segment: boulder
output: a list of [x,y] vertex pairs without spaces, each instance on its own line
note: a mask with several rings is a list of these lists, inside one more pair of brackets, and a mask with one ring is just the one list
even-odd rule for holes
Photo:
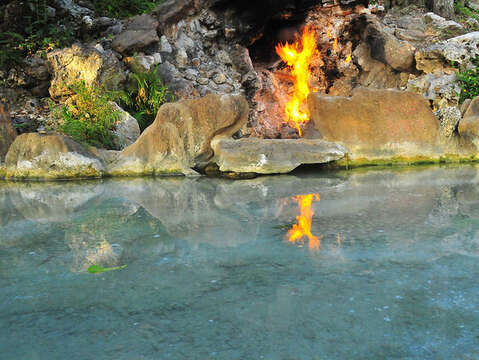
[[457,82],[456,73],[450,74],[440,72],[436,73],[430,73],[414,78],[409,79],[406,90],[420,94],[430,101],[435,109],[452,106],[457,106],[459,99],[460,88]]
[[112,48],[117,51],[124,54],[124,53],[136,51],[144,48],[153,43],[161,41],[160,40],[157,33],[158,21],[151,16],[146,14],[142,15],[136,16],[129,20],[126,25],[125,30],[115,37],[112,43]]
[[102,161],[98,158],[89,150],[77,143],[69,137],[56,134],[49,134],[29,133],[18,136],[10,148],[5,158],[6,166],[6,178],[13,179],[26,179],[45,180],[60,179],[83,178],[98,178],[102,176],[105,169]]
[[247,173],[270,174],[286,173],[290,172],[302,164],[319,164],[326,163],[343,158],[347,151],[344,147],[338,144],[318,139],[274,139],[244,138],[239,140],[227,139],[223,139],[213,140],[212,145],[215,155],[214,161],[218,164],[220,171],[224,172]]
[[446,31],[459,31],[464,30],[464,27],[460,24],[456,22],[451,20],[447,20],[444,18],[432,12],[427,12],[424,16],[425,23],[439,30]]
[[415,56],[417,69],[427,73],[434,72],[445,72],[454,73],[458,70],[452,64],[460,65],[464,67],[471,65],[471,60],[478,56],[479,56],[479,32],[476,31],[449,39],[445,41],[434,43],[416,52]]
[[364,88],[356,88],[351,98],[343,97],[335,97],[318,94],[309,95],[308,103],[314,128],[318,130],[325,140],[338,142],[350,149],[350,159],[386,159],[399,157],[406,158],[415,158],[419,156],[436,156],[441,150],[438,145],[439,123],[429,107],[428,102],[421,95],[394,90],[376,90]]
[[74,44],[72,47],[58,50],[49,53],[47,56],[53,77],[50,88],[50,95],[55,98],[72,95],[72,91],[68,87],[77,81],[84,81],[86,85],[91,86],[99,84],[109,89],[117,89],[122,82],[127,78],[120,65],[120,63],[114,54],[110,51],[106,51],[102,52],[93,47],[89,47],[78,44]]
[[138,123],[136,119],[123,109],[115,103],[112,103],[113,107],[118,113],[118,117],[115,123],[114,128],[111,133],[113,137],[113,143],[116,149],[120,149],[121,150],[132,144],[139,138],[140,134],[140,128]]
[[229,137],[243,127],[247,122],[249,110],[248,104],[242,96],[230,95],[209,95],[203,98],[166,104],[161,107],[153,124],[145,130],[136,142],[122,151],[119,157],[109,165],[108,172],[113,175],[125,176],[144,175],[192,175],[196,172],[192,168],[208,162],[213,155],[211,140],[216,136]]
[[9,116],[4,110],[3,106],[0,106],[0,167],[4,160],[6,155],[11,145],[14,141],[17,136],[17,133],[12,124]]
[[395,36],[376,20],[372,18],[367,18],[368,23],[365,28],[362,38],[367,42],[371,50],[371,56],[375,59],[389,65],[394,69],[398,71],[409,71],[413,69],[414,65],[414,56],[415,48],[408,43],[409,42],[399,40]]
[[459,122],[458,131],[461,136],[466,137],[470,139],[477,139],[479,136],[479,97],[475,97],[470,103],[465,112],[462,120]]

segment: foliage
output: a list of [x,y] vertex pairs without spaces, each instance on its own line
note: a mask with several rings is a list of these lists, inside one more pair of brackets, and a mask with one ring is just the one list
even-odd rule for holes
[[48,4],[47,0],[27,0],[22,3],[25,15],[22,20],[25,25],[21,33],[9,32],[0,32],[0,69],[6,69],[20,62],[22,57],[36,53],[38,50],[42,54],[53,49],[70,45],[74,39],[74,34],[69,24],[61,24],[49,18],[47,14],[47,10]]
[[467,99],[471,99],[479,95],[479,57],[476,57],[472,62],[476,68],[465,70],[459,71],[457,74],[457,78],[461,89],[459,102],[462,103]]
[[117,18],[125,18],[144,13],[147,13],[154,9],[157,5],[163,2],[163,0],[155,0],[151,1],[143,0],[93,0],[93,3],[96,10],[100,15],[112,17]]
[[141,131],[147,128],[154,120],[159,109],[164,103],[174,101],[174,96],[169,89],[158,76],[158,67],[155,67],[153,71],[132,74],[135,81],[134,89],[128,93],[122,99],[123,103],[128,111],[136,118],[140,127]]
[[[454,1],[454,8],[455,12],[458,16],[458,20],[462,23],[466,22],[468,18],[470,18],[474,19],[479,22],[479,12],[473,9],[466,7],[464,1],[456,1],[458,0]],[[478,25],[474,26],[472,30],[479,30]]]
[[127,265],[120,266],[116,267],[110,267],[106,268],[101,266],[95,265],[91,265],[88,269],[87,271],[90,273],[95,274],[106,272],[108,271],[119,270],[123,269],[127,267]]
[[69,86],[74,94],[70,105],[51,106],[53,117],[59,119],[59,130],[65,134],[70,136],[75,140],[82,143],[86,143],[95,146],[102,146],[109,149],[114,149],[113,139],[110,132],[114,127],[115,122],[118,120],[119,114],[111,102],[118,98],[119,94],[115,92],[107,91],[101,86],[88,86],[83,82],[79,82]]

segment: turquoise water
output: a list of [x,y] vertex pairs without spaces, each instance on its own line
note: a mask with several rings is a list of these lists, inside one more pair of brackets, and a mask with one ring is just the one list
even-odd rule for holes
[[[474,166],[362,171],[267,177],[241,181],[213,179],[141,179],[56,183],[0,183],[0,359],[293,359],[479,359],[479,170]],[[319,252],[285,241],[285,235],[299,213],[296,195],[319,193],[320,201],[313,201],[312,233],[322,239]],[[96,274],[86,272],[92,264],[106,267],[128,265],[125,269]]]

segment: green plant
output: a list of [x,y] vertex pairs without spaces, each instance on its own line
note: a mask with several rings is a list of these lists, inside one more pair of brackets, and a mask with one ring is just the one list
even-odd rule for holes
[[477,57],[471,61],[476,68],[466,70],[462,70],[457,73],[457,77],[459,85],[461,89],[459,96],[460,96],[459,102],[462,103],[467,99],[471,99],[479,95],[479,57]]
[[18,47],[18,43],[24,41],[24,38],[19,34],[12,32],[0,32],[0,69],[6,69],[21,62],[22,60],[22,51]]
[[52,116],[59,120],[59,125],[58,130],[71,137],[78,142],[110,149],[114,149],[113,137],[110,131],[114,128],[115,123],[118,119],[120,114],[111,102],[119,97],[119,93],[108,91],[100,86],[88,86],[83,82],[77,82],[69,87],[73,93],[71,104],[67,105],[51,106]]
[[174,96],[170,91],[168,87],[163,83],[158,74],[158,67],[155,67],[152,71],[132,74],[135,84],[134,89],[121,98],[122,101],[125,106],[127,111],[131,112],[137,120],[141,130],[142,131],[148,127],[154,120],[159,109],[164,103],[174,101]]
[[147,13],[154,9],[157,5],[163,2],[163,0],[155,0],[151,1],[143,0],[93,0],[93,4],[96,10],[100,15],[118,18],[125,18],[144,13]]
[[126,265],[125,265],[114,267],[107,267],[107,268],[100,266],[96,265],[92,265],[87,269],[88,273],[96,274],[111,271],[124,269],[128,266]]

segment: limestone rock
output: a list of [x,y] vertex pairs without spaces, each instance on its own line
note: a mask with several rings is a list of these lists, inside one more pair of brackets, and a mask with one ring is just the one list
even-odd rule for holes
[[219,167],[220,171],[227,172],[269,174],[286,173],[290,172],[302,164],[317,164],[326,163],[343,158],[347,150],[341,145],[318,139],[274,139],[244,138],[239,140],[227,139],[223,139],[213,140],[212,144],[215,154],[215,160]]
[[455,106],[458,104],[460,88],[457,82],[456,74],[436,73],[429,73],[416,78],[412,78],[408,81],[407,88],[408,91],[415,92],[422,95],[427,99],[431,101],[435,109],[451,106]]
[[430,25],[440,30],[452,31],[463,30],[464,30],[464,27],[460,24],[456,22],[451,20],[447,20],[444,18],[432,12],[429,12],[424,15],[424,17],[426,24]]
[[447,40],[432,44],[425,48],[416,52],[415,56],[417,69],[427,73],[439,71],[453,73],[457,70],[451,65],[454,63],[466,67],[470,65],[470,61],[479,55],[479,32],[472,32],[467,34],[455,37]]
[[87,47],[75,43],[72,47],[54,51],[47,55],[53,76],[50,88],[50,95],[55,98],[72,95],[72,93],[68,86],[75,82],[84,81],[86,85],[91,86],[96,84],[100,84],[110,89],[117,89],[126,77],[117,58],[112,52],[106,51],[102,53],[93,47]]
[[314,128],[319,131],[323,139],[341,143],[350,150],[352,159],[385,159],[397,157],[410,158],[420,156],[436,156],[440,151],[438,145],[439,123],[430,109],[427,101],[422,96],[413,93],[394,90],[378,90],[359,88],[353,92],[352,98],[327,96],[318,94],[309,95],[308,103]]
[[209,95],[203,98],[166,104],[161,107],[153,124],[145,130],[137,141],[132,145],[123,150],[118,159],[109,166],[108,172],[113,175],[123,176],[172,174],[177,175],[192,175],[196,173],[191,169],[208,161],[213,155],[211,140],[216,136],[229,137],[245,125],[248,117],[249,108],[245,99],[241,96],[221,95]]
[[37,179],[42,180],[59,179],[82,178],[98,178],[102,176],[105,169],[103,163],[90,151],[79,144],[69,137],[56,134],[49,134],[29,133],[18,136],[10,148],[5,158],[6,166],[6,177],[12,179]]
[[139,138],[140,134],[140,128],[136,119],[123,109],[115,103],[113,103],[114,108],[118,111],[119,115],[117,120],[115,123],[115,128],[111,132],[113,136],[113,143],[117,149],[121,150],[132,144]]
[[394,35],[387,31],[385,27],[375,20],[368,19],[369,23],[366,27],[362,38],[367,42],[371,50],[371,56],[375,59],[389,65],[394,69],[398,71],[409,71],[413,68],[414,62],[414,56],[415,48],[407,42],[397,39]]
[[456,106],[447,106],[449,107],[444,107],[435,112],[435,116],[436,115],[440,122],[440,133],[443,138],[448,138],[452,137],[456,133],[458,125],[462,117],[461,112]]
[[465,112],[463,118],[460,122],[458,127],[458,131],[460,135],[468,138],[475,139],[479,138],[479,97],[475,97],[470,103]]
[[6,155],[11,145],[14,141],[17,136],[17,133],[12,124],[9,115],[7,114],[2,106],[0,109],[0,165],[4,160]]
[[151,16],[146,14],[133,17],[127,24],[125,30],[115,37],[112,43],[112,48],[121,53],[129,52],[141,49],[151,44],[160,40],[157,33],[158,21]]

